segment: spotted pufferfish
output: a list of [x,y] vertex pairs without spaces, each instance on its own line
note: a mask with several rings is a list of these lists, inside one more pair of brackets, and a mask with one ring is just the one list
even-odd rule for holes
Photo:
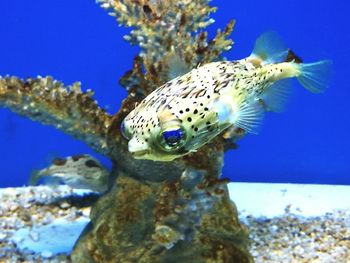
[[314,63],[303,63],[291,50],[287,49],[276,34],[270,32],[264,34],[257,39],[254,50],[249,57],[235,61],[224,61],[214,62],[199,66],[187,73],[171,80],[155,90],[139,103],[126,117],[121,125],[122,134],[128,141],[128,150],[136,159],[145,159],[157,161],[171,161],[184,155],[195,152],[225,130],[239,127],[248,133],[257,133],[266,111],[281,111],[291,90],[286,80],[295,77],[308,90],[314,93],[321,93],[327,88],[329,72],[331,62],[328,59]]
[[33,171],[29,181],[29,185],[34,185],[41,184],[48,185],[52,187],[55,187],[61,184],[64,184],[76,189],[87,189],[99,193],[103,193],[107,191],[108,185],[109,171],[95,158],[87,154],[78,154],[80,155],[75,155],[64,158],[57,158],[53,159],[52,163],[49,167],[39,170]]

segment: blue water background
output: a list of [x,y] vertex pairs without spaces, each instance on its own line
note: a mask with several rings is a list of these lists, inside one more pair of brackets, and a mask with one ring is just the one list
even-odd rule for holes
[[[324,95],[314,95],[306,91],[295,81],[295,92],[285,113],[267,113],[260,135],[249,135],[239,142],[239,149],[226,154],[223,175],[234,181],[350,184],[350,151],[349,132],[350,128],[349,99],[349,58],[350,26],[348,18],[350,4],[346,1],[313,0],[261,1],[246,0],[246,1],[215,0],[211,3],[219,7],[218,12],[212,16],[217,22],[208,29],[212,37],[217,27],[223,27],[232,17],[238,21],[232,36],[235,42],[233,49],[225,55],[231,60],[238,59],[248,56],[258,35],[265,31],[272,30],[277,31],[291,48],[306,61],[315,61],[326,58],[334,60],[334,74],[331,86]],[[130,30],[118,26],[113,18],[91,0],[55,1],[0,0],[0,75],[8,74],[23,77],[51,75],[67,84],[80,80],[84,89],[90,88],[96,91],[95,98],[112,113],[118,109],[126,93],[118,84],[118,79],[131,68],[133,56],[137,53],[138,47],[132,47],[121,38]],[[31,171],[46,166],[52,157],[63,156],[80,153],[94,153],[82,143],[49,126],[44,126],[12,113],[8,110],[0,109],[0,186],[18,186],[26,184]],[[108,164],[108,159],[95,155]]]

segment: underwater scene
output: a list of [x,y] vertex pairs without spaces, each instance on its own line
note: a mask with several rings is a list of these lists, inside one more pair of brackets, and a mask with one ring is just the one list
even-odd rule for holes
[[144,0],[48,1],[1,0],[0,5],[0,58],[0,262],[53,262],[188,263],[303,262],[350,263],[350,155],[348,95],[348,70],[350,31],[346,21],[350,5],[345,1],[292,1]]

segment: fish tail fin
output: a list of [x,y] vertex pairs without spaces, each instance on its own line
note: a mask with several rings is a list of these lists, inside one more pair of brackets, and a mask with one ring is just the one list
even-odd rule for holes
[[256,57],[263,61],[263,64],[270,64],[285,61],[288,55],[289,50],[284,43],[277,33],[272,31],[269,31],[264,33],[256,40],[255,45],[251,57]]
[[325,91],[329,85],[329,82],[331,73],[331,69],[332,61],[330,60],[323,60],[313,63],[306,63],[296,64],[298,71],[297,78],[301,85],[313,93],[321,93]]

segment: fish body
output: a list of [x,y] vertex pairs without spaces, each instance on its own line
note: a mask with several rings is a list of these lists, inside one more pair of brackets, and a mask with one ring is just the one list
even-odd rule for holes
[[250,133],[258,133],[265,111],[281,111],[290,89],[285,80],[296,76],[303,86],[313,92],[322,92],[327,85],[326,76],[329,66],[329,61],[324,61],[308,64],[300,63],[300,59],[282,45],[274,34],[265,34],[258,39],[253,53],[247,58],[235,61],[222,61],[209,63],[198,67],[185,74],[166,83],[147,96],[122,122],[121,130],[125,138],[129,139],[128,146],[129,150],[135,158],[159,161],[171,161],[179,157],[195,151],[210,141],[219,134],[230,127],[236,127]]
[[29,182],[30,185],[34,185],[41,183],[54,186],[64,184],[77,189],[86,189],[101,193],[106,192],[108,185],[108,181],[109,171],[96,159],[89,155],[86,154],[82,155],[76,155],[63,158],[56,158],[48,168],[33,172]]

